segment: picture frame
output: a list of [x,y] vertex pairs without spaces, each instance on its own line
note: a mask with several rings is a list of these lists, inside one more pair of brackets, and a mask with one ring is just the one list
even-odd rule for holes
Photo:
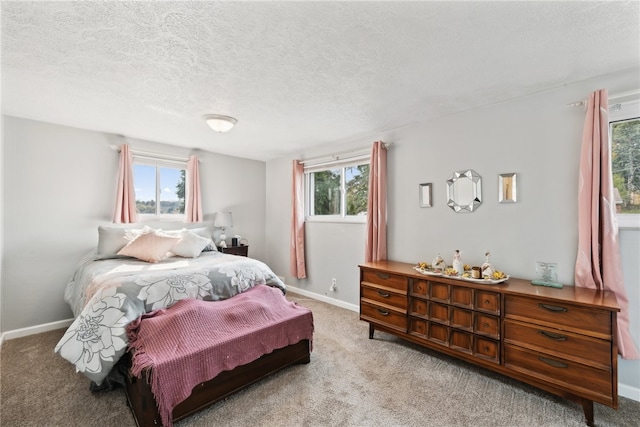
[[432,183],[420,183],[419,186],[419,207],[432,207]]
[[517,203],[517,173],[504,173],[499,175],[498,186],[498,203]]

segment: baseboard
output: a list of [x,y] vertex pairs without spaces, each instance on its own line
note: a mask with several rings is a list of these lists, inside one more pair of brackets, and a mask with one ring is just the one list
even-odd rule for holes
[[354,304],[349,303],[339,300],[325,296],[326,295],[319,294],[301,289],[288,285],[286,285],[288,290],[290,290],[295,293],[321,301],[333,305],[350,310],[355,312],[359,312],[359,306]]
[[629,386],[624,384],[618,383],[618,395],[632,400],[640,402],[640,388]]
[[63,328],[70,326],[74,319],[67,319],[58,321],[34,326],[30,327],[7,331],[2,334],[2,339],[10,340],[40,333]]

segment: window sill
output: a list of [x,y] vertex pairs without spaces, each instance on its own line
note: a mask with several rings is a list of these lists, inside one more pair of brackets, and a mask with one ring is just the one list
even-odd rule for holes
[[640,230],[640,214],[617,214],[616,216],[618,224],[618,228],[621,229]]
[[366,216],[343,217],[337,216],[305,216],[305,222],[310,223],[341,223],[362,224],[366,224],[367,220]]
[[183,214],[162,214],[158,215],[154,214],[138,214],[138,222],[142,222],[142,223],[146,222],[163,221],[180,221],[184,222],[187,217]]

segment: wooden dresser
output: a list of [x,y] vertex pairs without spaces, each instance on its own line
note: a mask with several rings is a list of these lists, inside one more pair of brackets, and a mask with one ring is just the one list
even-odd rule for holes
[[360,319],[369,322],[369,337],[373,338],[375,330],[391,333],[410,341],[500,373],[582,404],[587,424],[593,426],[593,401],[618,409],[616,336],[618,304],[613,293],[566,286],[561,289],[534,286],[527,280],[511,278],[502,284],[484,284],[440,276],[426,276],[414,270],[412,264],[390,261],[360,264]]

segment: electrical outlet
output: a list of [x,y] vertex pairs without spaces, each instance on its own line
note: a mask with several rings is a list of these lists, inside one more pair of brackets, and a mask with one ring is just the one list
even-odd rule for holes
[[332,292],[336,292],[337,283],[336,278],[332,278],[332,283],[329,290]]

